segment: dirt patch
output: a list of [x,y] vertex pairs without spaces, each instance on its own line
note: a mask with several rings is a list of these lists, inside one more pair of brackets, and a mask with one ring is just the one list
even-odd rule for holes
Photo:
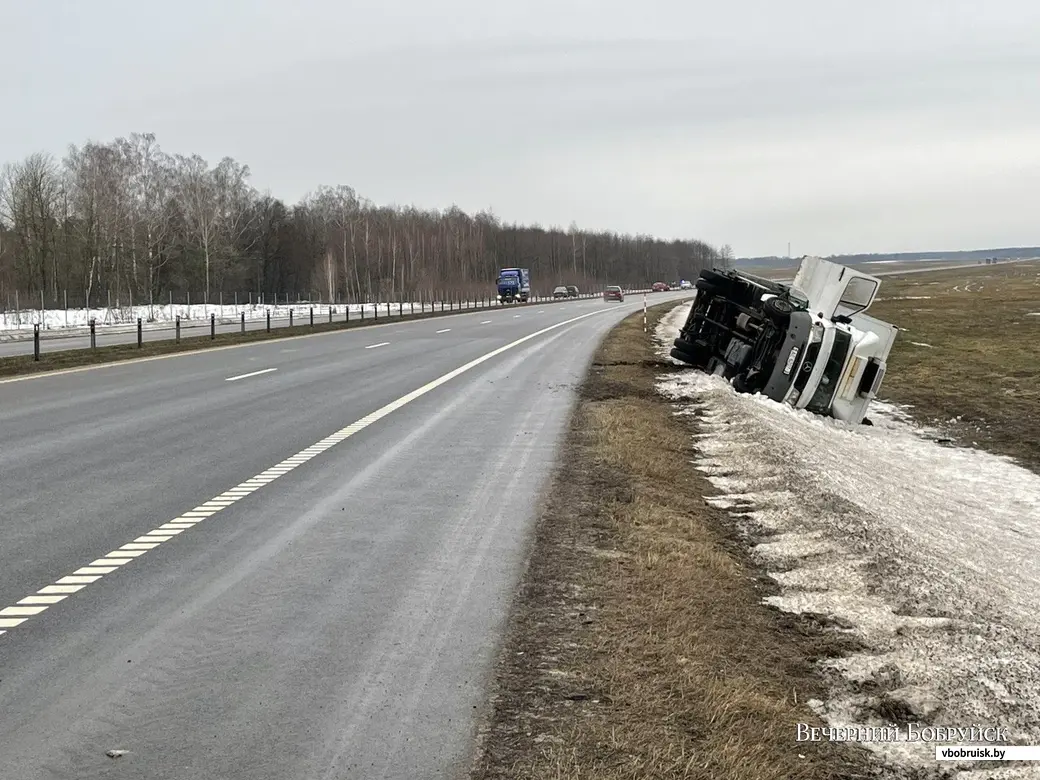
[[1040,339],[1040,318],[1031,314],[1040,310],[1040,262],[1029,262],[1000,266],[981,266],[883,279],[879,298],[869,313],[903,328],[896,341],[880,393],[887,400],[912,407],[911,414],[919,423],[945,428],[959,444],[979,447],[1016,458],[1020,464],[1040,473],[1040,365],[1036,346]]
[[[703,496],[716,492],[691,465],[694,421],[680,415],[654,390],[661,368],[640,315],[626,320],[606,338],[583,387],[553,491],[538,526],[532,556],[515,601],[509,634],[500,658],[489,720],[481,732],[482,749],[473,769],[473,780],[499,778],[680,778],[805,780],[880,777],[865,750],[849,743],[796,742],[797,723],[824,725],[805,702],[823,696],[825,687],[813,663],[852,651],[851,641],[808,617],[786,615],[761,603],[776,587],[751,563],[727,513],[707,505]],[[671,306],[653,312],[653,324]]]

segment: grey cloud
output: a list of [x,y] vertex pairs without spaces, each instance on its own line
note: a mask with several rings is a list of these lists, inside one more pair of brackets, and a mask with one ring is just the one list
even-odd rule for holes
[[[1030,231],[1025,215],[1001,202],[1032,182],[1034,158],[1018,139],[1040,129],[1040,58],[1032,45],[1040,31],[1040,3],[1020,2],[774,0],[709,5],[667,0],[487,4],[473,0],[350,2],[260,0],[210,3],[189,0],[160,13],[156,4],[93,0],[89,3],[9,3],[1,9],[19,32],[0,54],[0,100],[14,119],[0,126],[0,147],[8,158],[44,148],[60,152],[66,143],[148,129],[170,150],[234,156],[250,164],[256,184],[292,200],[320,183],[348,183],[379,201],[494,208],[502,217],[679,235],[702,229],[745,254],[778,250],[795,231],[821,252],[921,244],[938,235],[1003,244]],[[979,196],[977,165],[963,155],[1000,145],[1016,151],[992,161],[1007,193]],[[871,175],[845,183],[834,174],[851,154],[873,162]],[[884,217],[885,237],[875,230],[892,187],[885,182],[899,182],[901,218]],[[934,149],[942,139],[956,139],[945,162],[927,154],[907,172],[916,150]],[[777,184],[783,181],[804,182],[795,199]]]

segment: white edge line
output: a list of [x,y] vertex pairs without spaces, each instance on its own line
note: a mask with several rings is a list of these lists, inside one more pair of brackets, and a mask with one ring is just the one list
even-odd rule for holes
[[277,371],[277,368],[268,368],[232,377],[226,378],[226,381],[230,382],[261,375]]
[[[587,313],[544,328],[489,352],[473,360],[389,403],[303,450],[297,455],[281,462],[292,464],[288,468],[275,466],[260,473],[276,478],[290,472],[295,467],[352,436],[370,425],[477,366],[526,342],[559,328],[612,310],[606,309]],[[179,533],[170,534],[163,526],[172,523],[180,523],[191,516],[188,522],[194,524],[221,511],[224,507],[203,510],[195,509],[185,513],[111,552],[98,556],[90,563],[75,569],[73,574],[62,577],[25,598],[52,594],[69,595],[78,591],[129,564],[129,560],[114,566],[103,566],[104,558],[136,559],[165,542],[179,537]],[[36,615],[59,603],[28,605],[22,602],[0,610],[0,636]],[[256,476],[219,495],[225,496],[230,492],[242,490],[250,493],[260,488],[253,481],[261,477]]]

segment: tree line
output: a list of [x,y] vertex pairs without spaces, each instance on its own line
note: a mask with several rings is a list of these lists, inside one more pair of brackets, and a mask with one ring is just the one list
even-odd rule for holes
[[68,300],[87,306],[157,302],[188,292],[196,302],[214,302],[224,293],[248,293],[266,297],[300,295],[333,301],[396,300],[402,296],[432,296],[448,291],[484,294],[492,291],[500,267],[530,267],[534,287],[550,289],[559,284],[631,286],[695,276],[700,269],[729,262],[733,252],[696,240],[663,241],[649,236],[587,231],[503,223],[489,210],[470,215],[456,207],[443,211],[373,204],[348,186],[321,186],[292,206],[251,186],[249,167],[227,156],[214,165],[197,155],[170,154],[160,149],[153,134],[135,133],[108,143],[93,142],[71,147],[61,161],[41,151],[0,171],[0,307],[15,293],[52,305]]

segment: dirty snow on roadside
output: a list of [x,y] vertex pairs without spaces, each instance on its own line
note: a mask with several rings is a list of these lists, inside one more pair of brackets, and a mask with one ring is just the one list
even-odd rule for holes
[[[313,307],[316,319],[327,318],[330,308],[336,313],[344,313],[344,304],[312,303],[304,301],[293,304],[163,304],[114,307],[67,309],[40,309],[0,310],[0,333],[7,332],[27,331],[31,334],[36,323],[46,330],[87,327],[93,318],[97,326],[136,325],[137,318],[154,325],[173,323],[178,316],[184,321],[207,320],[214,314],[219,322],[236,321],[244,314],[247,320],[262,320],[270,312],[272,319],[287,319],[291,310],[297,317],[307,316]],[[363,308],[368,317],[375,311],[376,303],[353,303],[350,307],[351,314],[360,314]],[[431,304],[403,303],[403,309],[405,314],[431,309]],[[392,302],[389,311],[396,315],[400,307],[397,302]],[[387,304],[381,303],[380,312],[387,310]]]
[[666,362],[679,366],[686,365],[670,356],[670,350],[679,330],[685,322],[693,305],[693,301],[681,305],[671,310],[661,318],[655,328],[654,337],[659,353]]
[[[871,405],[872,426],[852,427],[755,396],[737,394],[724,380],[692,370],[662,377],[659,390],[700,421],[695,464],[720,492],[708,501],[728,510],[756,556],[780,587],[780,595],[766,600],[782,610],[826,617],[864,643],[866,650],[822,664],[832,689],[827,701],[813,704],[830,725],[897,726],[905,736],[907,722],[949,727],[1006,727],[1011,744],[1040,745],[1040,477],[1002,457],[934,442],[937,431],[915,427],[905,410],[883,402]],[[937,762],[935,747],[971,743],[957,738],[938,742],[884,742],[864,743],[894,764],[949,771],[961,767],[960,778],[1040,778],[1040,764],[1010,764]],[[663,357],[689,307],[683,305],[657,331]]]

